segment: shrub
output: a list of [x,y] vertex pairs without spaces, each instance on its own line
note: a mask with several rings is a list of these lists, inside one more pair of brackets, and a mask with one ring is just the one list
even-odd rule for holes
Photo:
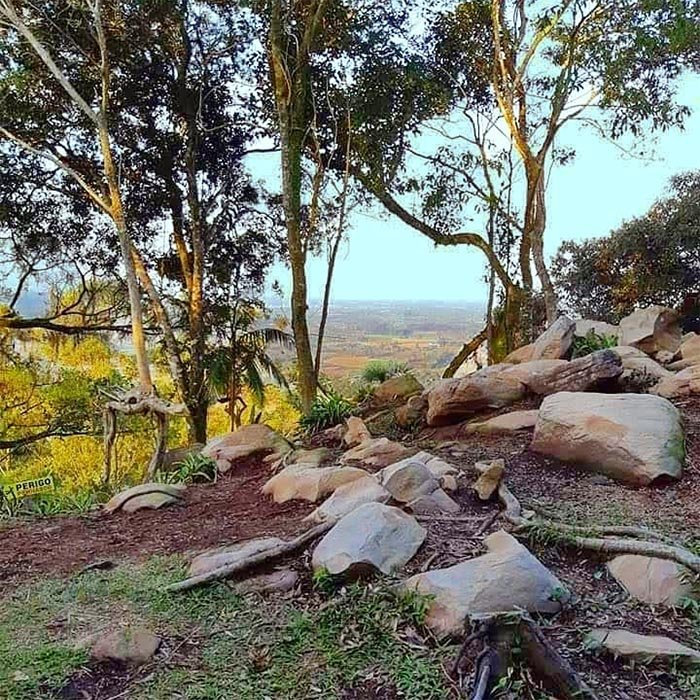
[[158,472],[156,476],[156,481],[163,483],[180,483],[184,484],[199,483],[210,483],[215,481],[217,477],[217,466],[214,460],[201,454],[191,454],[186,456],[183,460],[175,464],[176,469],[165,472]]
[[346,399],[336,394],[330,393],[325,396],[319,396],[314,402],[309,415],[300,417],[299,426],[306,432],[311,434],[340,423],[352,414],[353,404]]
[[363,370],[362,375],[363,380],[370,383],[374,382],[381,383],[392,377],[403,374],[409,373],[410,369],[407,364],[390,360],[376,360],[368,363]]
[[614,347],[619,343],[616,336],[600,334],[591,329],[584,337],[578,337],[574,339],[573,346],[572,359],[583,357],[599,350]]

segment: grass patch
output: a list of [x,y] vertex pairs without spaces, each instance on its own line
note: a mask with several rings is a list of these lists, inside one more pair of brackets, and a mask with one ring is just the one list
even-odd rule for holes
[[286,600],[239,596],[222,584],[178,594],[163,594],[163,587],[184,575],[184,562],[180,557],[154,558],[146,564],[124,566],[109,572],[89,572],[68,580],[49,580],[21,586],[0,600],[0,696],[5,700],[47,700],[56,694],[69,676],[87,663],[87,652],[77,647],[79,640],[121,624],[140,623],[164,638],[164,656],[128,690],[128,697],[140,700],[244,698],[248,700],[327,698],[340,698],[344,688],[359,687],[366,680],[393,688],[399,695],[418,700],[429,700],[450,697],[441,663],[455,654],[452,647],[417,648],[410,633],[422,623],[427,601],[419,597],[398,598],[381,585],[345,587],[329,600],[314,593],[310,599]]

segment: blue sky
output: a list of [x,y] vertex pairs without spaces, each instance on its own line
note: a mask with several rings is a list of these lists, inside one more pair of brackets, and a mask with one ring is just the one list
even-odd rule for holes
[[[562,239],[579,239],[606,234],[625,220],[644,213],[662,193],[670,176],[681,171],[700,168],[700,76],[684,80],[678,98],[694,110],[683,132],[677,130],[655,135],[654,160],[641,160],[624,155],[619,148],[588,131],[572,127],[563,135],[561,143],[575,147],[578,154],[572,164],[553,169],[548,191],[548,228],[546,234],[546,251],[553,255]],[[483,256],[478,250],[462,247],[446,249],[436,247],[427,239],[395,219],[382,216],[378,206],[375,213],[354,215],[352,219],[348,242],[344,245],[339,259],[333,286],[333,299],[338,300],[438,300],[480,301],[485,299],[486,289],[483,283]],[[313,260],[308,267],[310,299],[320,298],[325,280],[325,262]],[[276,266],[273,275],[287,291],[290,285],[289,272],[282,266]],[[268,160],[263,167],[254,169],[258,178],[274,164]],[[654,141],[649,137],[644,146],[652,146]]]

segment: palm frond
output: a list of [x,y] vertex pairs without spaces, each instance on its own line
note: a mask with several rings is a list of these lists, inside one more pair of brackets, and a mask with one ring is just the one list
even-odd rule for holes
[[265,393],[265,385],[259,370],[259,366],[257,361],[253,361],[246,364],[245,370],[246,384],[254,396],[256,404],[260,406],[264,405]]

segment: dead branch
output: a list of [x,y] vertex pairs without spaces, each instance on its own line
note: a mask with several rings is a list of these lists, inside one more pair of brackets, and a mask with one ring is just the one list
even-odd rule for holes
[[268,564],[276,560],[301,549],[318,537],[324,534],[334,525],[334,520],[320,524],[306,531],[292,540],[258,553],[229,565],[223,566],[208,572],[170,585],[164,589],[168,592],[177,592],[187,590],[216,581],[225,579],[264,564]]

